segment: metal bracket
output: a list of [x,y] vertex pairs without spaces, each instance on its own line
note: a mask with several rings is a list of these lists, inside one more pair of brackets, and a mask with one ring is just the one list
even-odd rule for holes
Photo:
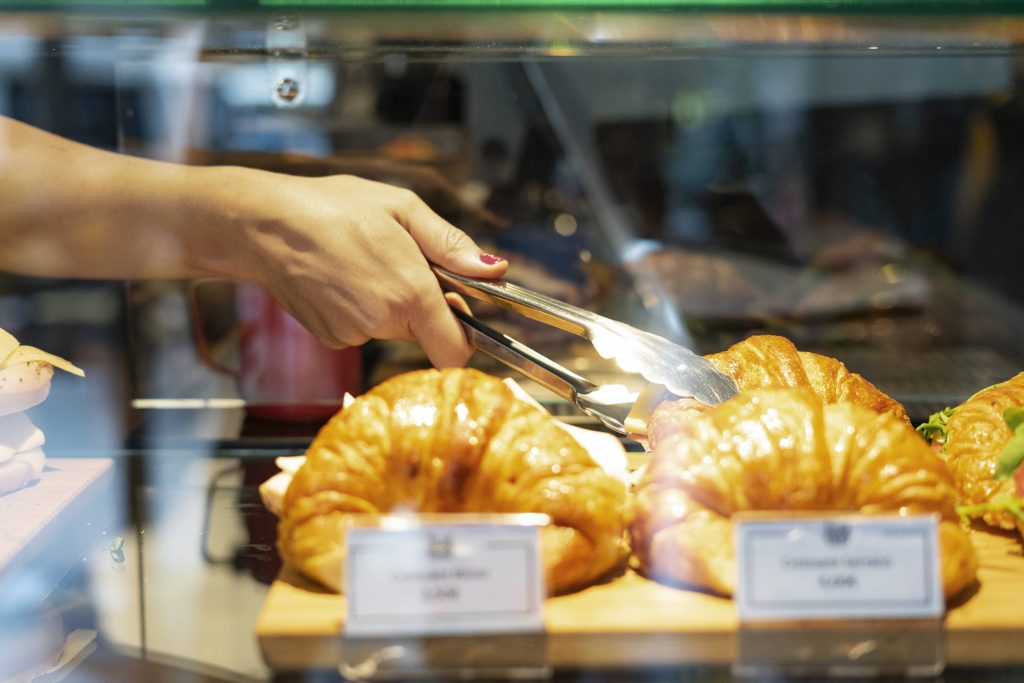
[[268,70],[270,81],[270,96],[274,105],[280,108],[297,108],[303,104],[309,84],[307,63],[308,59],[307,37],[304,25],[299,17],[283,16],[275,19],[268,25],[266,33],[266,49],[268,56]]

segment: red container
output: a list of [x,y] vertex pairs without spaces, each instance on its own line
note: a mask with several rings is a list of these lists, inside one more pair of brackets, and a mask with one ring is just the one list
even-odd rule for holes
[[[262,287],[249,283],[239,283],[236,289],[236,305],[239,328],[239,369],[228,368],[211,357],[197,314],[195,327],[198,355],[212,368],[236,377],[239,394],[245,401],[247,413],[258,418],[286,422],[312,422],[328,418],[340,409],[344,393],[359,394],[362,389],[361,355],[358,348],[335,350],[326,347],[280,306]],[[194,304],[198,307],[198,297],[194,295]]]

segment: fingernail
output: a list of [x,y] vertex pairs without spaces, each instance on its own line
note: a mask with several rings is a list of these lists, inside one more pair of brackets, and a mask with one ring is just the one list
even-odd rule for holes
[[481,253],[479,259],[484,263],[488,265],[494,265],[505,261],[505,259],[501,257],[486,253]]

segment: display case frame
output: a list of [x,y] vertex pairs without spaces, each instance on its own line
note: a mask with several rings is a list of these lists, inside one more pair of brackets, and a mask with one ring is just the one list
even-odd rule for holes
[[[515,114],[542,128],[537,155],[553,151],[551,183],[575,198],[537,220],[553,241],[588,231],[587,258],[608,262],[620,288],[594,305],[706,352],[717,350],[753,331],[788,331],[812,348],[829,350],[906,402],[916,422],[1023,367],[1024,316],[1007,262],[972,241],[970,230],[1013,251],[1012,222],[1024,208],[1014,202],[1015,119],[1024,50],[1024,8],[1012,1],[732,2],[321,2],[206,2],[96,3],[0,2],[0,48],[30,58],[7,63],[19,90],[4,103],[34,124],[84,136],[101,129],[118,152],[187,160],[187,150],[211,151],[210,164],[232,159],[226,131],[289,132],[367,110],[357,99],[294,100],[294,89],[321,88],[320,70],[378,95],[387,70],[417,66],[488,81],[522,109]],[[118,484],[88,558],[103,569],[78,569],[41,592],[73,625],[83,619],[97,635],[98,651],[70,663],[80,675],[99,670],[114,680],[170,668],[185,680],[336,680],[343,642],[336,633],[317,632],[312,640],[259,642],[256,613],[271,595],[303,586],[298,578],[268,589],[277,565],[272,518],[259,507],[255,485],[274,471],[274,457],[301,453],[321,423],[285,424],[254,418],[230,381],[203,366],[196,354],[194,325],[231,321],[225,304],[202,322],[190,317],[190,283],[70,283],[12,279],[1,311],[23,311],[0,323],[51,343],[61,355],[93,362],[99,381],[82,389],[62,380],[38,418],[53,442],[52,457],[114,457]],[[724,164],[750,160],[742,135],[754,135],[754,148],[775,141],[800,172],[849,182],[829,197],[843,210],[860,197],[886,200],[915,250],[881,253],[878,271],[896,283],[917,275],[927,290],[900,290],[896,306],[872,289],[869,310],[835,311],[809,322],[781,306],[762,318],[673,315],[677,302],[627,269],[628,254],[644,241],[642,193],[616,173],[615,144],[664,150],[699,123],[712,148],[735,148]],[[511,665],[456,661],[465,641],[435,641],[440,660],[416,660],[392,676],[530,676],[560,680],[707,680],[807,674],[783,657],[770,663],[763,654],[781,642],[799,651],[815,628],[802,625],[776,633],[738,628],[720,602],[711,629],[645,631],[637,604],[626,631],[596,633],[580,625],[510,646],[531,655]],[[956,606],[944,631],[923,628],[906,659],[856,674],[910,674],[945,680],[1003,680],[1024,675],[1024,625],[1011,621],[999,599],[987,597]],[[467,181],[483,178],[488,110],[480,97],[469,115],[443,120],[426,134],[411,121],[329,131],[298,153],[288,148],[299,136],[272,143],[294,154],[292,170],[353,142],[413,131],[440,149],[449,142],[472,158],[441,166],[441,176]],[[138,94],[170,73],[167,92],[229,109],[229,82],[249,65],[265,71],[246,83],[263,95],[255,107],[243,92],[237,111],[175,120],[157,97],[143,102]],[[114,105],[90,128],[73,119],[89,107],[61,112],[61,105],[96,83],[114,92]],[[883,184],[911,193],[929,165],[957,170],[955,187],[934,180],[906,211]],[[999,552],[1009,563],[986,566],[986,591],[1011,576],[1024,580],[1014,539],[999,537]],[[804,253],[794,248],[778,303],[814,292],[794,289],[814,274]],[[424,361],[380,363],[391,347],[370,345],[363,356],[368,384]],[[937,248],[921,207],[942,197],[942,189],[960,199],[936,220],[950,229]],[[714,195],[720,228],[740,205],[740,222],[764,218],[743,203],[757,193]],[[839,161],[815,151],[822,137],[799,137],[804,125],[843,139]],[[692,160],[678,151],[646,161],[660,181]],[[925,155],[947,126],[963,134],[963,146],[933,160]],[[105,428],[89,436],[61,426],[74,409]],[[845,175],[858,144],[881,146],[863,167]],[[121,538],[130,578],[119,575],[108,538]],[[336,608],[337,597],[302,594],[315,611]],[[882,190],[856,194],[855,181],[874,172]],[[230,331],[220,339],[220,359],[238,360]],[[593,373],[608,370],[572,346],[569,353]],[[750,111],[776,127],[769,136],[743,117]],[[837,661],[826,661],[812,673],[851,673]],[[555,214],[574,216],[570,236],[558,231]],[[966,243],[978,260],[949,266]],[[900,149],[892,130],[925,140]],[[582,418],[550,399],[544,403],[578,424]],[[552,603],[554,619],[583,596]],[[885,343],[914,336],[895,353],[883,354]],[[777,172],[771,158],[757,158],[755,170]],[[194,561],[175,565],[177,542]],[[987,196],[966,180],[985,175]],[[475,642],[485,655],[508,644]],[[775,68],[780,74],[777,98],[767,80]],[[692,81],[673,80],[684,67],[698,74]],[[868,162],[891,157],[898,172]],[[522,205],[529,191],[520,187],[511,208]],[[205,604],[203,590],[229,596]],[[106,313],[76,316],[76,305]],[[863,136],[840,134],[863,123]],[[995,616],[972,613],[983,602]],[[864,83],[836,84],[860,73]]]

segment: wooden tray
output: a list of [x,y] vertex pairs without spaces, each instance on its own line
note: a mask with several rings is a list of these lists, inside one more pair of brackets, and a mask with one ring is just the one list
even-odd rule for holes
[[[564,596],[548,599],[543,607],[547,635],[540,640],[546,665],[554,667],[617,667],[686,664],[729,664],[735,662],[744,643],[733,603],[728,599],[665,586],[629,572],[613,581]],[[1019,599],[1024,591],[1024,559],[1020,543],[1014,536],[975,531],[971,534],[980,557],[979,584],[952,603],[936,640],[948,663],[958,665],[1024,663],[1024,610]],[[315,667],[334,668],[344,661],[346,641],[341,637],[346,598],[323,590],[286,568],[270,589],[255,627],[265,662],[274,670],[291,670]],[[537,649],[538,639],[510,638],[497,646],[484,636],[458,639],[460,651],[475,646],[506,660],[517,660],[512,648]],[[816,623],[785,627],[802,637],[835,627]],[[893,634],[908,633],[904,622],[886,622],[880,626]],[[525,654],[518,661],[530,661]]]

